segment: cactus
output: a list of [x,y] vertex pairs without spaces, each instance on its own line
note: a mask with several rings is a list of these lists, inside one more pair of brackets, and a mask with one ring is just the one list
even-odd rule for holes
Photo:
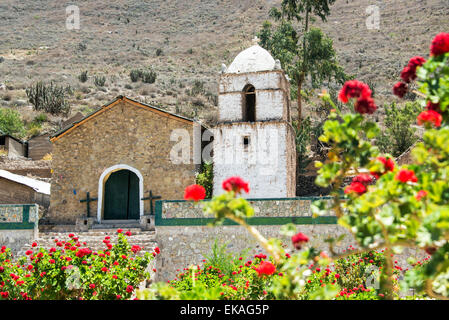
[[40,111],[42,110],[48,113],[53,114],[62,114],[67,115],[70,111],[70,106],[66,100],[66,96],[73,93],[69,85],[67,87],[55,85],[53,81],[48,84],[46,84],[40,81],[25,90],[30,103],[34,106],[34,110]]

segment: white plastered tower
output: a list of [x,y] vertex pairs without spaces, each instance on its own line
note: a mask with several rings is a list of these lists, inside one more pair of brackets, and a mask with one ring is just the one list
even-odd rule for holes
[[279,198],[294,197],[296,193],[296,148],[293,128],[290,123],[290,104],[289,99],[290,85],[278,61],[274,60],[270,53],[255,43],[254,45],[238,54],[227,70],[224,65],[219,84],[219,97],[218,101],[219,113],[218,125],[214,129],[214,195],[222,193],[222,181],[232,176],[239,176],[249,183],[251,193],[243,195],[248,198]]

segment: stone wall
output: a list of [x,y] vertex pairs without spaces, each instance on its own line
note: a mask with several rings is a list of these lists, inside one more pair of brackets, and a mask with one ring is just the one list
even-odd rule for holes
[[[158,281],[166,281],[174,278],[176,274],[176,269],[187,267],[192,264],[199,264],[209,252],[216,238],[220,243],[228,243],[227,248],[233,252],[239,252],[248,248],[252,250],[249,254],[256,254],[264,251],[251,235],[241,226],[227,224],[217,227],[208,227],[206,223],[210,222],[204,214],[202,210],[204,202],[198,204],[182,201],[156,201],[156,240],[162,252],[157,261]],[[260,200],[259,199],[249,200],[255,211],[255,216],[248,221],[253,225],[266,237],[281,237],[280,232],[281,226],[290,222],[297,224],[297,229],[311,237],[310,245],[323,249],[327,248],[324,240],[330,236],[336,237],[341,234],[349,234],[347,230],[335,224],[335,217],[323,217],[313,220],[310,208],[311,202],[318,198],[292,198],[288,199]],[[343,239],[342,248],[355,244],[350,236]],[[290,245],[290,239],[283,238],[285,244]]]
[[[161,253],[157,260],[157,281],[165,281],[175,279],[178,269],[182,269],[194,264],[202,264],[202,260],[210,253],[215,240],[220,244],[227,244],[228,251],[237,254],[249,248],[249,257],[262,252],[266,253],[257,241],[242,227],[225,221],[222,226],[214,227],[206,226],[213,218],[205,216],[202,210],[204,202],[196,204],[192,202],[178,201],[156,201],[156,241],[161,249]],[[320,217],[313,220],[310,208],[311,202],[319,198],[311,197],[305,198],[249,200],[255,211],[255,216],[248,219],[248,223],[254,226],[267,238],[281,238],[290,253],[294,251],[290,239],[280,234],[281,226],[290,223],[296,224],[298,232],[302,232],[310,238],[308,245],[328,252],[329,248],[325,240],[330,237],[336,238],[342,234],[346,235],[335,251],[340,253],[351,245],[357,248],[357,244],[348,230],[336,224],[336,216]],[[403,253],[395,257],[404,269],[410,267],[406,261],[411,256],[420,259],[424,258],[425,254],[406,248]],[[330,199],[324,197],[320,199]]]
[[[86,192],[90,192],[90,197],[103,197],[98,194],[100,184],[106,181],[98,181],[103,173],[113,166],[124,165],[131,167],[139,171],[143,178],[143,191],[152,190],[154,195],[160,196],[164,199],[179,199],[182,195],[186,186],[194,183],[194,164],[175,164],[170,159],[171,148],[180,141],[171,141],[171,134],[173,129],[183,129],[189,131],[192,141],[193,133],[193,122],[165,115],[161,112],[155,112],[148,108],[126,101],[120,100],[117,104],[109,108],[60,137],[53,144],[53,171],[51,191],[51,202],[49,220],[56,224],[74,224],[77,218],[86,214],[86,204],[78,201],[86,197]],[[90,207],[91,215],[97,217],[97,208],[98,202],[93,202]],[[145,201],[145,212],[150,212],[149,201]]]
[[38,221],[37,217],[38,213],[38,205],[0,205],[0,247],[5,246],[11,249],[13,253],[17,253],[24,245],[38,237]]

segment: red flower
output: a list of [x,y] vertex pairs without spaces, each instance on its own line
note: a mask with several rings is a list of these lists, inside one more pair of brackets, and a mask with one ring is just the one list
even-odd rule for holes
[[358,182],[363,184],[366,185],[372,182],[373,179],[372,178],[370,175],[363,173],[353,178],[352,182]]
[[418,180],[413,170],[401,169],[397,174],[395,178],[397,180],[403,183],[405,183],[409,181],[413,182],[417,182]]
[[357,80],[350,80],[345,83],[342,88],[340,92],[338,97],[341,102],[346,103],[348,102],[350,98],[361,98],[359,97],[366,98],[371,97],[372,92],[371,91],[368,85],[364,83]]
[[426,110],[431,110],[435,111],[439,113],[443,112],[442,111],[440,108],[440,104],[438,103],[433,103],[430,101],[428,101],[426,106]]
[[204,199],[206,195],[206,192],[204,187],[196,184],[192,185],[191,185],[185,188],[184,199],[187,200],[199,201]]
[[0,292],[0,294],[3,299],[7,299],[9,295],[9,293],[7,292]]
[[436,35],[431,44],[430,49],[431,56],[436,56],[444,54],[448,52],[449,52],[449,33],[441,33],[437,35]]
[[394,85],[393,90],[394,95],[398,96],[399,98],[403,98],[407,92],[408,90],[408,88],[406,84],[402,82],[399,82]]
[[121,228],[117,229],[117,233],[122,233],[123,231],[123,229],[119,229]]
[[154,249],[154,253],[155,251],[157,255],[158,254],[160,253],[160,248],[159,247],[155,247]]
[[50,259],[49,262],[50,264],[54,264],[55,262],[55,260],[54,259]]
[[71,233],[68,235],[70,238],[74,237],[74,235],[75,234]]
[[271,275],[275,273],[276,271],[276,267],[272,263],[267,261],[263,261],[259,266],[260,267],[256,268],[255,269],[259,276],[267,275]]
[[375,104],[374,100],[370,97],[360,97],[357,101],[354,107],[355,111],[361,114],[372,114],[376,111],[377,107]]
[[370,172],[372,176],[373,175],[377,179],[382,175],[390,171],[393,171],[395,166],[394,162],[391,158],[379,157],[375,160],[382,162],[382,163],[384,166],[384,171],[382,172]]
[[237,176],[236,176],[226,179],[222,184],[222,188],[226,191],[233,191],[236,193],[240,193],[242,189],[247,193],[249,192],[249,187],[247,182],[246,182],[241,178]]
[[118,279],[119,278],[115,275],[112,275],[113,280],[114,279]]
[[118,295],[117,293],[116,298],[116,299],[120,300],[121,299],[121,295]]
[[292,242],[296,249],[301,249],[302,244],[306,243],[310,240],[309,239],[306,235],[302,233],[299,233],[291,237]]
[[27,255],[29,255],[33,253],[33,251],[32,250],[28,250],[24,253]]
[[352,182],[350,185],[345,188],[344,193],[346,194],[354,192],[360,195],[364,194],[367,190],[365,185],[359,182]]
[[108,268],[104,267],[101,269],[101,271],[106,272],[108,272]]
[[36,247],[38,244],[35,242],[33,242],[32,245],[32,247]]
[[131,236],[132,234],[129,230],[124,234],[127,236]]
[[417,120],[419,125],[425,124],[426,125],[432,125],[432,123],[435,127],[439,127],[441,126],[442,118],[441,114],[433,110],[427,110],[422,112],[418,115]]
[[417,67],[422,66],[426,61],[423,57],[417,56],[412,58],[411,58],[408,64],[403,70],[401,73],[401,77],[404,82],[409,83],[417,78],[416,73]]
[[335,274],[335,278],[337,279],[341,277],[340,276],[339,274]]
[[89,287],[90,289],[94,289],[96,287],[95,284],[90,284]]
[[129,285],[128,285],[126,289],[126,290],[128,293],[132,293],[134,289],[133,286]]
[[141,247],[137,245],[133,245],[131,248],[131,251],[134,253],[136,253],[140,251],[141,249]]
[[426,193],[428,192],[424,190],[420,190],[415,197],[416,199],[416,200],[420,201],[422,198],[426,197],[428,193]]

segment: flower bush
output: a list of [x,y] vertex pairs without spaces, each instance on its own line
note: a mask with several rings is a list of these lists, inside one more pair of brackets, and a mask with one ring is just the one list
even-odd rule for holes
[[14,262],[10,249],[3,247],[0,252],[0,299],[23,300],[64,300],[69,299],[92,300],[106,300],[129,299],[139,284],[148,277],[147,267],[159,250],[155,250],[151,256],[147,251],[142,257],[137,254],[143,249],[137,245],[131,246],[128,242],[127,236],[132,235],[129,231],[125,233],[119,228],[117,244],[111,244],[109,235],[104,238],[105,250],[95,252],[88,248],[86,243],[81,243],[76,235],[70,234],[70,241],[55,240],[55,246],[49,249],[39,248],[38,243],[33,243],[25,255]]

